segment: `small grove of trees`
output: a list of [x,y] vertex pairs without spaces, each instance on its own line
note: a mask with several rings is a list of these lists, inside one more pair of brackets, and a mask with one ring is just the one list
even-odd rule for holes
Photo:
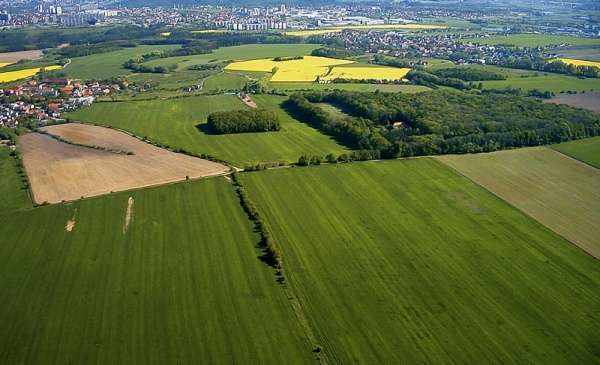
[[417,85],[421,85],[436,89],[440,86],[445,86],[454,88],[460,90],[467,90],[478,87],[472,83],[466,83],[461,80],[457,78],[444,77],[440,77],[434,74],[425,71],[415,70],[411,70],[406,77],[413,83]]
[[247,110],[238,110],[212,113],[208,117],[208,127],[212,132],[220,134],[277,131],[281,129],[278,117],[275,112],[263,109],[249,109]]
[[281,62],[295,60],[301,60],[305,58],[302,56],[293,56],[295,57],[290,56],[290,57],[279,56],[272,59],[275,62]]
[[487,70],[481,68],[469,67],[456,67],[452,68],[447,68],[428,71],[431,73],[439,77],[444,78],[450,78],[459,79],[463,81],[475,81],[498,80],[505,80],[507,77],[499,73]]
[[340,59],[344,59],[355,56],[360,55],[356,52],[343,49],[329,48],[325,48],[321,47],[323,48],[318,48],[312,51],[311,54],[312,56],[321,57],[335,58]]

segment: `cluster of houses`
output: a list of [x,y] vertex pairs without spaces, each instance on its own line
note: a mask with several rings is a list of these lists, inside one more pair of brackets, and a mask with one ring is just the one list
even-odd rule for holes
[[16,128],[25,121],[34,122],[36,126],[42,126],[52,122],[61,121],[61,112],[74,110],[83,106],[89,106],[100,96],[107,96],[120,90],[123,85],[127,88],[127,83],[115,84],[105,84],[97,81],[81,82],[75,82],[65,79],[45,79],[43,80],[30,80],[21,85],[5,89],[0,89],[0,127]]
[[519,59],[531,57],[542,51],[546,52],[552,47],[540,48],[516,48],[499,45],[487,45],[475,38],[466,38],[460,34],[432,32],[433,33],[423,32],[414,34],[391,30],[389,31],[373,31],[367,32],[349,31],[328,34],[324,37],[342,40],[347,49],[362,52],[381,53],[403,58],[437,58],[448,59],[456,63],[490,63],[495,64],[510,57]]

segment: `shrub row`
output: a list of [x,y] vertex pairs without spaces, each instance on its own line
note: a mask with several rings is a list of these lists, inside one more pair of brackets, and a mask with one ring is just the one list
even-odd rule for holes
[[231,176],[231,178],[242,207],[247,216],[254,224],[256,230],[260,235],[260,240],[259,245],[263,251],[261,259],[270,266],[278,270],[277,273],[280,277],[279,281],[282,282],[283,278],[281,270],[282,266],[282,259],[280,251],[276,245],[268,228],[262,219],[254,203],[250,199],[243,186],[234,172]]

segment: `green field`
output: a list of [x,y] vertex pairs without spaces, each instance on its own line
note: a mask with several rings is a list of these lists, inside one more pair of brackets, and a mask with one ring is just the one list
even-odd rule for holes
[[534,76],[528,73],[521,76],[510,76],[505,80],[482,81],[484,88],[493,88],[500,89],[508,87],[515,88],[520,88],[524,90],[538,89],[544,91],[550,91],[556,93],[571,91],[575,91],[579,92],[583,91],[600,90],[600,78],[589,78],[581,79],[576,77],[564,75],[547,73],[539,73],[539,76]]
[[236,134],[226,135],[211,135],[204,133],[198,125],[205,124],[208,114],[218,111],[246,108],[236,96],[204,96],[175,99],[166,101],[162,100],[109,103],[97,103],[92,106],[70,114],[71,119],[86,122],[91,122],[121,128],[177,148],[184,148],[192,152],[209,154],[241,166],[262,161],[270,161],[285,160],[293,163],[304,153],[323,155],[330,153],[340,154],[348,151],[331,139],[305,124],[297,121],[281,109],[280,105],[286,97],[263,95],[253,97],[259,106],[275,111],[280,116],[281,130],[277,132]]
[[300,300],[330,363],[594,363],[599,361],[598,345],[600,270],[596,260],[485,190],[431,158],[399,161],[374,162],[269,171],[242,175],[242,180],[283,251],[283,260],[287,278]]
[[597,168],[600,168],[600,137],[595,137],[575,141],[567,142],[552,146],[556,150],[558,151]]
[[[255,248],[258,238],[240,207],[231,185],[224,178],[215,178],[64,204],[9,214],[0,214],[0,293],[2,304],[0,311],[0,364],[122,364],[309,363],[313,359],[312,348],[297,320],[285,292],[275,280],[274,271],[257,259],[260,251]],[[124,219],[129,196],[134,198],[133,219],[124,234]],[[76,221],[73,231],[67,232],[64,227],[70,218]]]
[[439,156],[438,158],[478,184],[484,187],[580,247],[595,257],[600,258],[600,224],[600,170],[577,161],[551,149],[543,147],[536,147],[473,155]]
[[224,61],[233,60],[246,60],[273,57],[281,56],[282,57],[288,57],[308,55],[320,45],[312,44],[252,44],[246,45],[220,48],[209,54],[205,54],[165,58],[150,61],[144,64],[151,66],[178,64],[178,71],[194,65],[204,64],[214,60]]
[[510,45],[520,47],[542,47],[551,45],[568,44],[576,46],[581,46],[600,45],[600,39],[596,38],[587,38],[571,36],[552,35],[542,34],[514,34],[506,36],[493,36],[485,38],[468,38],[465,40],[491,45]]
[[0,146],[0,215],[4,212],[28,208],[32,206],[31,200],[29,198],[27,190],[22,189],[21,186],[20,178],[17,174],[15,160],[9,155],[10,151],[7,147]]
[[244,85],[249,81],[245,76],[233,73],[226,72],[222,72],[211,76],[206,79],[203,86],[203,90],[209,92],[220,90],[238,90],[242,89]]
[[71,63],[64,71],[69,78],[82,79],[108,79],[108,78],[131,74],[129,70],[123,68],[122,64],[131,58],[150,52],[176,48],[179,46],[169,45],[157,45],[155,46],[140,46],[133,48],[128,48],[111,52],[95,54],[88,56],[73,58]]

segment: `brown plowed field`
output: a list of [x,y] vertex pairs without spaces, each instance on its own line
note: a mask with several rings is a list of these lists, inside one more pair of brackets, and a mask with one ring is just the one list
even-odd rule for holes
[[30,182],[34,202],[39,204],[45,202],[54,203],[126,190],[163,184],[192,178],[198,178],[222,174],[229,170],[226,166],[206,160],[172,152],[150,145],[124,133],[106,128],[80,124],[65,124],[43,128],[45,131],[75,143],[130,152],[134,155],[123,154],[64,143],[44,134],[32,133],[20,137],[19,145],[23,155],[23,160]]
[[30,51],[26,51],[10,52],[0,53],[0,63],[14,63],[20,60],[36,60],[42,57],[43,53],[41,50],[32,50]]

